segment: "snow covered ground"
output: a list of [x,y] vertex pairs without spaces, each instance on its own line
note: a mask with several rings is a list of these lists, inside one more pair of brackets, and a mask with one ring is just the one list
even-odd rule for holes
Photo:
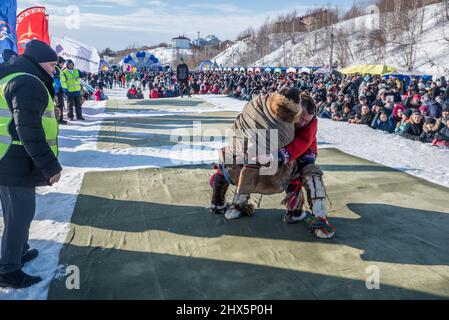
[[[449,187],[449,149],[434,147],[430,145],[405,139],[401,137],[374,130],[366,126],[350,125],[346,123],[335,122],[327,119],[320,119],[319,123],[318,140],[320,144],[320,148],[336,148],[349,154],[396,169],[437,184],[447,187]],[[219,96],[201,96],[201,98],[207,101],[223,108],[227,108],[242,109],[245,103],[235,99]]]
[[[93,171],[104,171],[171,166],[181,160],[188,159],[189,163],[211,162],[217,159],[216,144],[211,143],[192,149],[167,147],[153,148],[140,148],[105,150],[98,150],[97,145],[98,132],[105,117],[142,117],[167,115],[166,111],[160,113],[148,110],[136,112],[108,113],[105,109],[105,103],[89,101],[83,106],[87,122],[74,123],[62,128],[60,132],[61,162],[64,168],[62,180],[52,188],[39,188],[38,192],[36,217],[31,226],[30,245],[40,250],[41,254],[37,260],[24,268],[25,272],[43,277],[44,281],[38,285],[26,290],[0,290],[0,299],[46,299],[50,282],[58,266],[59,253],[66,238],[68,227],[85,173]],[[410,141],[391,135],[387,135],[362,126],[352,126],[342,123],[320,120],[319,140],[323,147],[332,147],[357,156],[400,170],[438,184],[449,187],[449,174],[447,167],[449,160],[449,151]],[[200,98],[214,105],[214,108],[200,108],[195,112],[226,111],[241,111],[245,102],[221,96],[201,96]],[[125,92],[122,88],[106,92],[111,99],[123,99]],[[188,110],[181,108],[169,111],[174,114],[185,112],[192,113],[192,109]],[[4,222],[0,219],[0,232]]]

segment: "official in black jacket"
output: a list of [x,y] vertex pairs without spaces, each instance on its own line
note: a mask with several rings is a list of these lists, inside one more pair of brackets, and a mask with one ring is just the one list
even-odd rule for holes
[[[46,44],[37,40],[30,41],[25,50],[25,54],[16,58],[8,64],[0,65],[0,79],[18,73],[26,73],[16,76],[8,82],[4,82],[4,91],[0,98],[7,103],[9,110],[12,115],[10,119],[3,117],[0,123],[9,123],[8,131],[12,142],[8,150],[0,156],[0,199],[2,204],[5,227],[3,233],[0,260],[0,287],[25,288],[40,282],[42,278],[30,276],[21,271],[22,265],[36,258],[38,254],[38,250],[30,250],[28,243],[29,228],[35,214],[35,187],[51,185],[59,181],[62,169],[57,158],[57,148],[56,139],[49,140],[49,129],[43,124],[44,120],[52,122],[56,115],[49,113],[54,93],[52,76],[58,59],[57,54]],[[3,113],[9,111],[3,108]]]
[[188,87],[189,72],[189,68],[188,67],[184,62],[183,58],[181,58],[181,64],[177,66],[177,78],[179,85],[180,89],[180,93],[181,99],[184,95],[185,91],[187,91],[189,98],[190,96],[190,91]]

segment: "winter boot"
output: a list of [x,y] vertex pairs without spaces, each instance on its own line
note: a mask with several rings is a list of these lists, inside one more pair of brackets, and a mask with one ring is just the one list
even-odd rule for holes
[[332,239],[335,235],[336,228],[331,225],[326,217],[324,218],[318,217],[311,213],[307,213],[305,218],[304,220],[307,225],[308,226],[310,231],[315,234],[315,236],[321,239]]
[[318,238],[325,239],[330,239],[334,237],[336,229],[330,224],[327,218],[327,214],[325,205],[326,193],[322,177],[323,173],[318,165],[308,165],[303,169],[302,180],[307,192],[307,198],[310,208],[312,211],[312,216],[309,215],[306,219],[306,222],[310,229]]
[[5,274],[0,274],[0,287],[5,288],[21,289],[30,287],[42,281],[42,278],[38,277],[31,276],[25,273],[21,269],[13,272]]
[[22,256],[21,260],[21,264],[23,265],[27,263],[32,261],[38,257],[39,253],[40,252],[36,249],[30,249]]
[[227,208],[227,204],[225,196],[227,191],[229,187],[229,183],[228,183],[223,175],[217,173],[217,174],[213,175],[211,179],[211,186],[213,190],[212,198],[210,208],[210,212],[217,214],[224,214]]
[[227,211],[224,217],[228,220],[232,220],[239,219],[242,215],[246,215],[250,216],[254,215],[255,211],[255,209],[253,205],[248,203],[249,199],[249,195],[241,195],[237,193],[236,193],[234,197],[233,202],[231,206]]
[[304,202],[304,198],[302,190],[302,186],[290,185],[287,190],[287,197],[283,200],[281,204],[286,206],[287,213],[284,217],[284,222],[288,224],[295,224],[300,222],[304,220],[307,214],[303,209]]

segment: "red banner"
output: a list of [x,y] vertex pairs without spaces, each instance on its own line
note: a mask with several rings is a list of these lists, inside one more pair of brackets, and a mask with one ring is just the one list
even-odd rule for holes
[[45,7],[33,7],[25,10],[20,13],[17,17],[17,36],[18,48],[19,54],[23,54],[27,43],[32,40],[37,39],[50,44],[50,39],[48,31],[48,15],[46,15],[46,11]]

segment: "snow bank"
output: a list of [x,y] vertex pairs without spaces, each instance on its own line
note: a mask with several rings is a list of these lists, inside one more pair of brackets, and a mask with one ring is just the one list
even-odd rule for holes
[[[408,140],[398,136],[374,130],[366,126],[352,125],[324,119],[320,119],[319,123],[318,140],[321,145],[320,148],[336,148],[349,154],[383,165],[405,172],[409,174],[449,188],[449,172],[448,168],[449,160],[449,149],[434,147],[429,144]],[[230,98],[221,96],[199,96],[204,100],[214,104],[221,108],[230,108],[236,110],[243,109],[245,102]]]

